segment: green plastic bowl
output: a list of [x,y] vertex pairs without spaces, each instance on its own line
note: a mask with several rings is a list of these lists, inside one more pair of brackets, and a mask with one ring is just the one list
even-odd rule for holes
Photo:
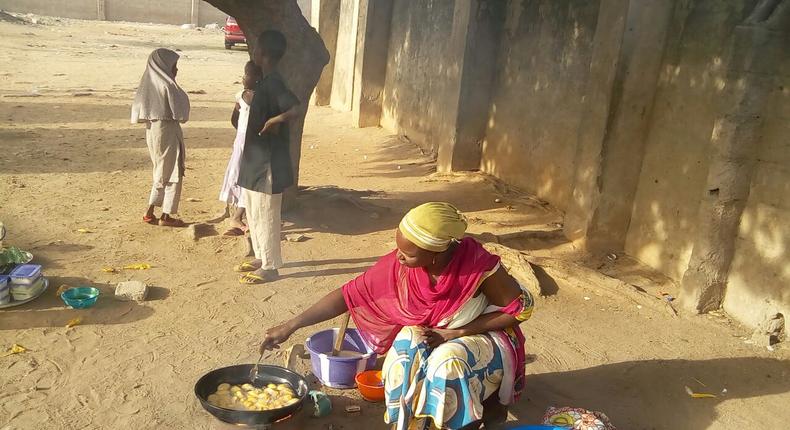
[[101,292],[97,288],[91,287],[74,287],[64,291],[61,295],[62,300],[69,306],[75,309],[89,308],[95,304]]

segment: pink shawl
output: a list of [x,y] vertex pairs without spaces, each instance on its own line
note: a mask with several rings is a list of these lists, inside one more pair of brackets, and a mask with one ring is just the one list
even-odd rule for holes
[[441,320],[453,314],[474,295],[483,275],[495,267],[500,260],[498,256],[490,254],[474,239],[464,238],[456,249],[453,258],[434,284],[424,268],[407,268],[399,263],[396,250],[381,258],[374,266],[342,287],[344,298],[354,322],[364,338],[377,353],[384,354],[389,349],[398,333],[404,326],[417,326],[436,327]]

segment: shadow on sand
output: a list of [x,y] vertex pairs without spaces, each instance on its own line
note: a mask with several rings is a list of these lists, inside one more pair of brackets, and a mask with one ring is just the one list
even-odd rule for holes
[[[717,423],[717,405],[725,401],[780,394],[790,391],[790,360],[753,357],[740,357],[703,360],[651,360],[622,362],[569,371],[537,374],[530,375],[527,367],[527,386],[520,401],[509,410],[522,423],[538,423],[548,406],[571,406],[600,411],[608,415],[614,425],[622,429],[709,429],[715,423],[722,428],[734,428],[724,423]],[[691,398],[686,391],[686,385],[695,391],[715,394],[717,398]],[[782,423],[766,423],[766,428],[782,428]],[[765,411],[766,418],[773,414],[769,411]]]

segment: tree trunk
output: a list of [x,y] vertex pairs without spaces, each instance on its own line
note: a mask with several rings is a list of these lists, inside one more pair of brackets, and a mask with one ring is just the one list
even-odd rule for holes
[[725,295],[727,279],[734,254],[740,219],[748,198],[751,180],[758,153],[763,116],[772,80],[777,72],[783,39],[786,35],[790,13],[790,0],[761,0],[747,20],[736,27],[731,42],[731,53],[726,85],[728,99],[732,101],[732,108],[715,122],[711,140],[712,157],[707,180],[707,188],[698,213],[698,229],[688,267],[681,282],[680,301],[683,307],[694,312],[703,313],[720,308]]
[[[235,18],[247,37],[248,43],[248,50],[251,55],[257,37],[263,30],[278,30],[285,35],[288,45],[287,51],[280,65],[280,71],[290,89],[300,99],[302,108],[300,116],[290,124],[290,150],[294,172],[295,183],[298,183],[301,148],[301,141],[305,117],[311,94],[317,83],[324,67],[329,61],[329,53],[317,32],[312,28],[304,17],[295,0],[206,0],[211,4]],[[296,184],[285,192],[284,209],[293,206]]]

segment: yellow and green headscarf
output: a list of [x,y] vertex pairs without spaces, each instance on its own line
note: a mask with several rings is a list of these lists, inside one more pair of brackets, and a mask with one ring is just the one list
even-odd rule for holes
[[440,252],[447,250],[453,240],[460,240],[463,236],[467,227],[466,219],[458,209],[449,203],[439,202],[429,202],[416,207],[409,211],[402,220],[399,226],[400,231],[403,236],[418,247],[429,251]]

